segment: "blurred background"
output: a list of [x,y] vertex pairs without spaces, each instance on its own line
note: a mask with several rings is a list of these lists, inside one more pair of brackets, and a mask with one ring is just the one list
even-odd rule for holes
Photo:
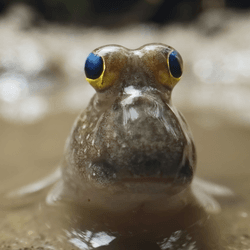
[[[4,192],[36,180],[52,171],[62,158],[64,143],[75,118],[80,111],[85,108],[94,91],[86,82],[83,70],[86,57],[95,48],[108,44],[119,44],[131,49],[137,48],[147,43],[157,42],[170,45],[179,51],[184,61],[184,75],[173,91],[173,102],[186,118],[193,132],[196,143],[198,155],[197,174],[204,178],[230,187],[236,194],[237,199],[233,201],[222,201],[223,209],[222,220],[230,224],[225,230],[225,237],[232,249],[248,249],[250,245],[250,183],[250,155],[250,16],[250,1],[222,0],[136,0],[121,1],[115,0],[42,0],[36,1],[26,0],[0,0],[0,156],[1,160],[0,175],[0,190]],[[16,231],[13,216],[7,217],[4,213],[0,239],[10,240],[25,237],[22,230]],[[17,245],[21,247],[24,241],[20,240]]]
[[[50,112],[61,111],[69,108],[74,110],[80,108],[88,102],[88,95],[82,95],[78,88],[91,90],[84,79],[83,68],[85,59],[89,52],[99,46],[112,43],[120,44],[129,48],[136,48],[151,42],[161,42],[172,46],[180,52],[184,60],[185,72],[183,79],[176,89],[183,87],[185,91],[174,91],[175,101],[186,108],[192,106],[207,108],[222,111],[219,115],[226,116],[234,122],[248,124],[250,120],[249,107],[250,107],[249,94],[250,61],[249,34],[249,11],[250,3],[243,1],[222,1],[198,0],[194,1],[182,0],[175,1],[153,0],[122,1],[112,0],[97,0],[25,1],[18,0],[14,1],[0,0],[0,113],[5,120],[16,122],[32,123],[37,121]],[[61,101],[60,105],[55,105],[54,97],[57,103]],[[79,94],[78,99],[73,94]]]

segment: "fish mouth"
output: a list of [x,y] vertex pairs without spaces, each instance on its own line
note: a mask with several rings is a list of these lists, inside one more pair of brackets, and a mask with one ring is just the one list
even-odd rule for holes
[[132,178],[123,178],[118,182],[129,183],[150,183],[154,184],[159,183],[172,184],[174,182],[175,178],[173,177],[169,177],[165,178],[161,177],[136,177]]
[[189,182],[181,182],[177,179],[173,177],[165,177],[167,178],[161,177],[135,177],[131,178],[123,178],[114,182],[113,185],[114,190],[118,191],[119,192],[138,194],[158,195],[163,194],[171,196],[180,192],[188,187],[191,183],[191,181]]
[[137,164],[130,164],[133,166],[129,168],[121,168],[118,172],[117,168],[105,161],[93,163],[90,169],[89,167],[88,179],[88,183],[92,186],[101,189],[101,188],[106,189],[113,190],[114,192],[143,193],[154,193],[154,194],[167,192],[171,193],[173,191],[174,193],[184,189],[190,185],[193,177],[193,171],[186,171],[186,168],[191,169],[190,164],[184,164],[184,171],[182,167],[177,166],[175,170],[172,169],[164,171],[162,165],[156,166],[152,164],[148,167],[148,165],[144,164],[139,165]]

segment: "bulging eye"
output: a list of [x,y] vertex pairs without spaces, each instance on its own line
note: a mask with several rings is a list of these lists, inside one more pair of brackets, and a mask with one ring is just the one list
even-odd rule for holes
[[92,53],[91,52],[86,60],[85,65],[85,73],[87,78],[91,79],[95,79],[99,78],[102,74],[103,73],[104,65],[102,57],[99,56],[95,54]]
[[169,69],[172,76],[176,78],[180,78],[182,74],[182,71],[181,58],[178,52],[174,50],[174,51],[169,54]]

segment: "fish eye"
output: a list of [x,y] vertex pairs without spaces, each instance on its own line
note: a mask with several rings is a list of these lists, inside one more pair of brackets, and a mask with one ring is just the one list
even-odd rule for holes
[[87,78],[94,80],[94,79],[98,79],[102,74],[104,70],[104,65],[102,57],[98,55],[91,53],[90,53],[86,60],[85,65],[85,73]]
[[124,68],[127,62],[128,58],[128,53],[126,49],[120,46],[116,45],[108,45],[106,46],[100,47],[92,51],[88,56],[85,63],[85,71],[86,79],[93,88],[98,92],[103,92],[112,87],[117,87],[116,83],[120,83],[120,78],[121,72]]
[[169,69],[172,76],[176,78],[180,78],[182,74],[182,65],[181,58],[178,52],[174,50],[174,51],[169,54],[168,62],[169,64]]

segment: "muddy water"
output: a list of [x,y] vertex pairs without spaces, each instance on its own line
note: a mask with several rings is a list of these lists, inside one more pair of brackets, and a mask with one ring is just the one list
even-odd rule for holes
[[[184,113],[193,131],[197,147],[199,160],[197,174],[201,177],[229,187],[236,193],[234,197],[218,199],[222,207],[222,212],[215,217],[216,225],[221,238],[225,240],[234,249],[245,249],[250,244],[249,219],[250,207],[249,194],[250,190],[249,181],[250,172],[249,167],[250,129],[224,120],[217,114],[194,110]],[[1,152],[5,152],[1,156],[2,163],[1,174],[1,189],[6,191],[34,181],[51,172],[61,159],[65,138],[75,118],[75,114],[64,113],[52,115],[33,125],[18,125],[1,120]],[[0,244],[2,250],[11,245],[11,249],[18,249],[22,247],[44,247],[44,249],[51,249],[60,247],[64,249],[76,248],[87,249],[80,243],[83,237],[77,224],[72,225],[72,221],[83,220],[60,207],[48,208],[44,203],[45,193],[38,194],[27,201],[13,201],[10,207],[6,207],[0,214],[1,218]],[[200,120],[201,115],[214,123],[214,127],[204,127]],[[186,234],[183,239],[168,245],[170,249],[176,249],[176,244],[182,246],[186,241]],[[98,246],[98,242],[105,245],[114,239],[110,238],[103,242],[97,239],[93,246]],[[188,243],[192,246],[192,240]],[[88,216],[84,223],[89,220]],[[68,246],[64,245],[69,241]]]
[[[23,32],[14,24],[1,19],[2,32],[5,38],[0,41],[2,49],[0,53],[2,64],[0,82],[0,154],[1,158],[0,179],[1,206],[0,217],[0,249],[141,249],[196,249],[195,234],[201,237],[209,249],[216,249],[210,246],[214,240],[228,249],[249,249],[250,245],[250,170],[249,166],[250,130],[250,114],[249,53],[250,49],[246,30],[250,22],[248,16],[237,17],[224,14],[218,27],[220,32],[209,37],[197,28],[202,22],[189,27],[183,27],[174,25],[160,30],[152,26],[142,25],[114,32],[56,27],[51,27],[41,31],[33,30]],[[96,212],[73,207],[47,207],[44,201],[48,189],[31,197],[6,202],[3,194],[44,177],[56,168],[62,157],[65,140],[76,116],[86,105],[93,92],[84,79],[82,67],[85,58],[92,49],[105,44],[116,43],[133,49],[149,42],[163,42],[176,48],[182,55],[184,60],[185,74],[173,93],[173,101],[185,116],[192,130],[196,143],[198,158],[197,175],[205,179],[231,188],[235,192],[234,196],[217,198],[223,210],[217,215],[200,215],[201,228],[207,227],[206,234],[199,234],[199,228],[190,232],[175,230],[167,233],[168,227],[156,216],[139,216],[140,225],[133,225],[136,231],[143,232],[144,237],[125,234],[126,228],[119,228],[127,237],[119,237],[113,222],[118,221],[116,215],[109,215],[108,221],[101,216],[96,222],[95,218],[101,215]],[[191,217],[187,210],[179,219],[186,220]],[[139,212],[135,215],[128,215],[129,220],[138,219]],[[150,229],[145,225],[145,221],[149,221]],[[104,247],[113,241],[110,248]],[[127,222],[122,223],[114,223],[124,226]],[[155,238],[151,242],[144,239]],[[26,58],[32,58],[32,63]]]

